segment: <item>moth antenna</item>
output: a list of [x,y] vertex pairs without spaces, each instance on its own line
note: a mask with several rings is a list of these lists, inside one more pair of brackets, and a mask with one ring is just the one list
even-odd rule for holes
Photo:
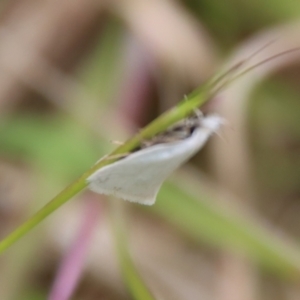
[[228,145],[228,140],[227,140],[222,132],[216,131],[215,133],[218,137],[219,138],[223,141],[221,142],[227,143]]
[[[214,133],[224,142],[228,144],[228,140],[226,138],[224,134],[224,132],[222,132],[222,127],[220,131],[215,131]],[[227,127],[234,131],[234,129],[228,120],[224,119],[222,121],[222,125]]]

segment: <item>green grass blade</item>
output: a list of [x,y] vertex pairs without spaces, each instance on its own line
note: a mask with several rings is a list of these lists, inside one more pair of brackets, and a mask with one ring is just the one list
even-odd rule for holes
[[122,209],[122,203],[116,202],[117,200],[111,199],[112,203],[113,220],[115,241],[117,251],[122,273],[123,278],[128,289],[135,300],[155,300],[155,299],[147,287],[135,266],[134,262],[133,262],[129,252],[125,229],[124,215]]
[[216,201],[210,193],[205,192],[206,189],[201,187],[201,182],[197,181],[197,184],[193,184],[180,176],[179,180],[168,182],[164,185],[159,195],[156,203],[151,209],[167,220],[174,224],[189,236],[201,243],[205,242],[212,245],[238,251],[249,257],[282,276],[300,276],[300,248],[288,242],[281,239],[271,232],[253,220],[252,221],[243,214],[235,212],[232,208],[228,209]]

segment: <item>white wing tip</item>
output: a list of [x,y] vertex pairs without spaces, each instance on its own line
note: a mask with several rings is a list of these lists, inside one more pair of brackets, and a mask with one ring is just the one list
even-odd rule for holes
[[202,120],[201,125],[206,128],[212,131],[212,132],[216,132],[221,126],[222,125],[226,124],[227,122],[225,119],[216,114],[211,114],[213,115],[209,115]]

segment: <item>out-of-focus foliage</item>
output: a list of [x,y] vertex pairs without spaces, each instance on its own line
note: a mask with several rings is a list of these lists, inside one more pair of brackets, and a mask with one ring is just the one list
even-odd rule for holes
[[[6,120],[5,125],[1,129],[1,146],[3,153],[10,157],[10,159],[20,159],[32,161],[44,170],[53,173],[53,176],[58,177],[62,180],[80,175],[85,170],[87,165],[91,165],[99,156],[99,152],[92,145],[92,139],[82,127],[66,118],[66,116],[46,117],[30,116],[18,115],[10,120]],[[104,153],[105,146],[102,153]]]
[[185,2],[190,10],[194,14],[204,22],[212,32],[218,36],[219,42],[226,47],[234,48],[236,41],[254,31],[256,31],[264,27],[268,27],[274,24],[288,21],[292,19],[297,19],[299,15],[300,4],[292,0],[285,1],[281,0],[271,1],[272,0],[254,1],[250,1],[228,0],[220,2],[216,0],[211,1],[205,0],[198,1],[196,0],[186,0]]
[[[108,8],[101,0],[97,5],[92,1],[62,1],[58,4],[48,1],[38,4],[34,1],[26,0],[23,5],[20,1],[7,1],[2,11],[0,38],[0,154],[3,165],[9,165],[13,175],[9,178],[7,169],[0,167],[0,210],[1,236],[4,236],[60,190],[53,190],[64,186],[76,178],[113,148],[113,142],[140,129],[125,113],[133,112],[143,124],[165,108],[173,105],[213,71],[214,66],[220,66],[220,59],[266,29],[297,20],[300,15],[300,2],[289,0],[240,1],[236,0],[166,1],[112,1]],[[129,299],[130,295],[123,286],[120,274],[136,299],[151,299],[152,295],[166,299],[227,299],[231,295],[239,300],[248,299],[299,299],[300,292],[289,284],[289,280],[299,281],[300,249],[298,243],[300,231],[299,215],[300,175],[300,132],[299,71],[296,65],[266,80],[252,93],[245,115],[232,115],[246,125],[246,152],[242,154],[249,170],[241,168],[222,177],[222,165],[216,165],[210,148],[190,162],[203,172],[187,170],[164,185],[154,207],[139,209],[133,204],[125,203],[125,215],[129,224],[139,231],[141,236],[121,222],[118,229],[131,237],[123,244],[123,235],[115,236],[107,219],[114,207],[109,205],[110,200],[103,201],[103,212],[87,260],[86,269],[78,288],[74,293],[74,299]],[[39,233],[32,233],[33,244],[27,235],[20,244],[28,242],[28,249],[14,245],[16,250],[5,253],[11,259],[3,259],[3,270],[0,274],[0,300],[43,299],[48,295],[60,262],[73,243],[81,210],[78,204],[86,200],[84,195],[60,210],[64,213],[49,219]],[[61,77],[58,81],[66,83],[62,90],[49,76],[47,64],[54,68]],[[207,105],[206,110],[218,110],[222,96]],[[112,251],[115,237],[123,271],[117,264],[117,251]],[[239,186],[246,173],[249,183],[244,189]],[[272,275],[267,276],[260,266],[266,267]],[[17,289],[5,289],[12,281]],[[230,155],[233,160],[240,154],[233,151]],[[16,260],[24,254],[25,259]],[[57,86],[54,93],[48,92]],[[148,18],[155,15],[157,19]]]

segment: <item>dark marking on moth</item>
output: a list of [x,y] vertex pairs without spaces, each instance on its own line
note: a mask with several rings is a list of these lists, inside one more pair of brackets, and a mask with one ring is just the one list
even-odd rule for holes
[[143,149],[159,144],[170,143],[178,141],[183,140],[190,137],[196,128],[200,127],[203,116],[202,112],[199,110],[195,110],[195,112],[190,116],[180,121],[163,132],[159,134],[148,140],[142,141],[140,146],[137,150]]

